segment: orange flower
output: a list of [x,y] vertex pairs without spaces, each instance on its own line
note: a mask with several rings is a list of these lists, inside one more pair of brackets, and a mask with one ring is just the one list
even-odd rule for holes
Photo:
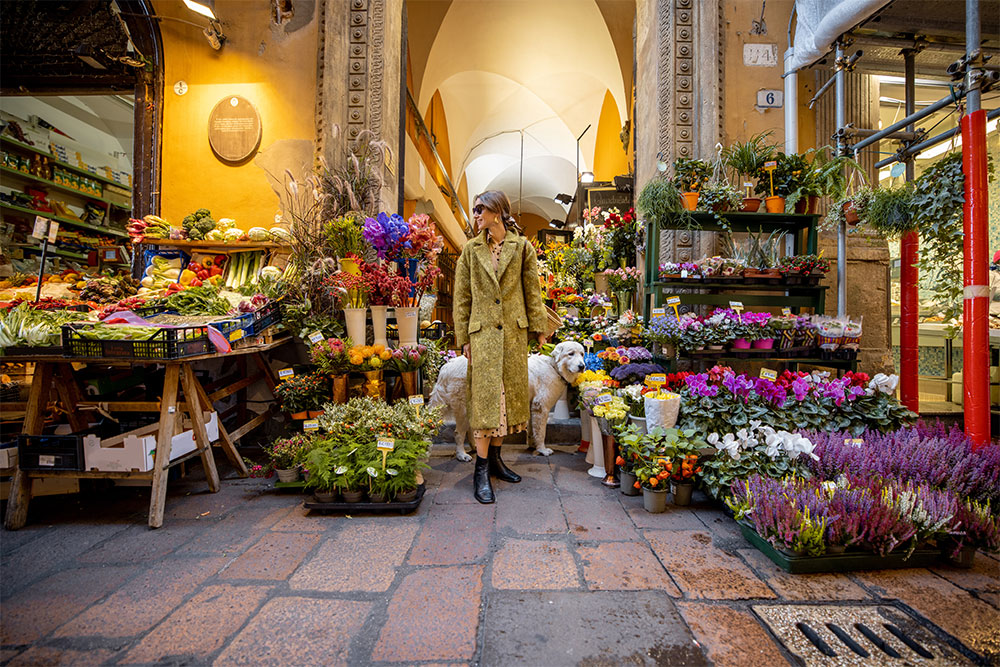
[[381,344],[377,344],[373,346],[373,352],[380,355],[385,349],[385,347]]
[[616,459],[616,465],[620,466],[625,465],[626,462],[624,458],[620,456],[619,455]]
[[388,360],[392,357],[392,353],[388,350],[384,350],[380,353],[379,354],[379,358],[384,361]]
[[659,483],[659,479],[656,477],[650,477],[648,481],[650,485],[654,487]]
[[641,488],[641,483],[638,481],[636,481],[633,486],[637,489]]

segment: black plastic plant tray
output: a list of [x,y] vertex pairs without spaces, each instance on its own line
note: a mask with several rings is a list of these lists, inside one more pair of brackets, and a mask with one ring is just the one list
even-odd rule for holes
[[64,348],[61,346],[39,346],[35,347],[27,346],[13,346],[2,349],[2,356],[49,356],[60,357],[64,355]]
[[[237,339],[243,336],[233,337],[230,335],[235,331],[242,329],[245,336],[251,335],[252,319],[252,314],[244,314],[228,319],[224,319],[196,326],[211,326],[228,338],[233,339]],[[163,314],[177,314],[176,312],[164,306],[152,306],[134,309],[134,313],[155,324],[156,320],[156,315]]]
[[364,513],[391,513],[396,512],[403,514],[415,511],[421,502],[426,490],[425,485],[421,484],[417,488],[417,496],[413,501],[405,502],[388,502],[384,503],[364,502],[351,503],[343,502],[322,503],[318,502],[305,502],[304,507],[309,510],[328,512],[341,512],[353,514]]
[[930,567],[941,563],[943,559],[940,550],[916,550],[907,558],[905,551],[890,553],[884,556],[868,552],[849,552],[841,554],[828,554],[820,556],[791,556],[779,551],[757,534],[753,528],[741,521],[737,522],[745,538],[780,568],[792,574],[847,572],[866,570]]

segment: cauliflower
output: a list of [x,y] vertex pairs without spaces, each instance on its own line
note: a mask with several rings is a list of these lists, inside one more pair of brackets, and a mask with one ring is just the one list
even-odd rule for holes
[[242,230],[236,228],[231,229],[227,229],[223,234],[225,242],[239,241],[243,234]]
[[269,229],[269,234],[271,239],[276,243],[291,243],[291,236],[288,230],[281,227],[276,226]]
[[216,222],[215,227],[216,229],[224,232],[225,231],[236,227],[236,221],[231,218],[221,218]]
[[269,240],[269,233],[265,228],[261,227],[253,227],[246,232],[251,241],[265,241]]

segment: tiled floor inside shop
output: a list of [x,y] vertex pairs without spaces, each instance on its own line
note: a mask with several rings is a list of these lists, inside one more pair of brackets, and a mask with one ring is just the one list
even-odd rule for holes
[[[274,493],[270,480],[238,479],[229,471],[218,494],[207,493],[197,474],[171,485],[164,527],[149,531],[145,523],[149,492],[122,488],[106,494],[34,500],[28,526],[18,532],[2,532],[2,660],[6,664],[366,665],[370,664],[595,665],[732,665],[921,663],[907,643],[884,631],[879,634],[903,659],[891,660],[851,625],[860,618],[876,629],[884,618],[944,665],[1000,660],[1000,561],[980,553],[972,570],[944,568],[794,576],[781,572],[745,541],[732,520],[706,502],[656,515],[643,511],[641,497],[625,497],[587,476],[583,456],[566,447],[547,459],[526,455],[519,446],[504,456],[526,479],[519,485],[498,485],[498,504],[479,506],[471,494],[472,465],[443,456],[432,458],[424,501],[414,515],[365,516],[307,515],[301,507],[302,496]],[[824,657],[794,626],[806,616],[837,658]],[[871,656],[864,660],[833,635],[826,622],[847,630]]]

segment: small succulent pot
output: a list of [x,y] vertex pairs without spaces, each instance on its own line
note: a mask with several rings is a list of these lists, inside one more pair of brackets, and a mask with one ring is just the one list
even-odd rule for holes
[[684,210],[692,211],[696,210],[700,194],[700,193],[696,191],[686,192],[682,193],[683,203]]
[[756,212],[760,209],[761,203],[761,199],[757,198],[744,198],[742,201],[742,210],[746,212]]
[[299,470],[292,468],[294,469],[275,469],[276,474],[279,482],[286,483],[290,483],[298,481],[299,475]]
[[415,486],[414,488],[398,493],[395,499],[398,502],[413,502],[417,498],[418,490]]
[[363,490],[342,490],[341,495],[344,501],[348,503],[358,503],[363,500],[365,493]]
[[623,470],[619,472],[621,494],[628,496],[636,496],[640,495],[639,489],[634,488],[637,480],[636,476],[630,472],[628,472]]
[[338,494],[334,488],[326,491],[315,490],[313,495],[318,503],[334,503]]
[[686,506],[690,505],[694,487],[693,483],[688,482],[686,483],[673,483],[673,504],[680,506]]
[[785,201],[784,197],[778,196],[769,196],[764,199],[766,213],[783,213],[785,209]]
[[653,489],[642,487],[644,508],[647,512],[654,513],[662,513],[666,511],[667,489]]

